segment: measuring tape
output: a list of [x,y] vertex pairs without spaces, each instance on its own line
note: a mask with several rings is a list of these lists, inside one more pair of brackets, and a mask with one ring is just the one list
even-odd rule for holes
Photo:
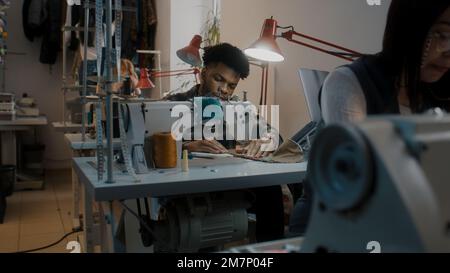
[[103,174],[105,170],[104,168],[105,162],[104,153],[103,140],[102,119],[102,107],[101,109],[102,104],[101,99],[96,105],[96,127],[97,155],[97,166],[98,180],[99,182],[103,180]]
[[96,24],[96,36],[95,38],[96,42],[97,64],[98,85],[100,83],[102,67],[101,62],[102,64],[102,56],[103,40],[102,42],[103,36],[103,0],[96,0],[96,18],[95,16]]
[[[97,145],[97,166],[98,180],[99,182],[103,180],[103,175],[105,170],[104,166],[105,166],[104,150],[103,143],[102,116],[102,104],[101,99],[96,105],[96,113]],[[96,11],[95,15],[96,29],[95,38],[97,58],[97,84],[100,84],[101,74],[102,49],[103,25],[103,0],[96,0]],[[87,58],[87,56],[84,57]]]
[[122,26],[122,20],[121,22],[122,16],[122,0],[115,0],[115,7],[116,11],[115,16],[115,24],[116,28],[115,29],[115,42],[116,56],[117,76],[117,82],[121,82],[121,61],[120,63],[121,57],[121,46],[122,32],[121,34]]
[[131,156],[130,150],[128,144],[127,137],[124,125],[124,121],[122,107],[123,105],[119,103],[119,121],[120,137],[122,152],[127,172],[134,178],[135,182],[140,182],[140,180],[136,174],[136,173],[132,165]]

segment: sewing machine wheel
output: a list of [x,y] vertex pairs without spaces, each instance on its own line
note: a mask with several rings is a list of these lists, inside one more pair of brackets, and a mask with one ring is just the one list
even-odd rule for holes
[[308,170],[308,178],[320,202],[324,209],[328,208],[340,212],[346,212],[360,205],[368,195],[372,187],[373,181],[374,166],[372,157],[372,153],[366,139],[359,130],[352,126],[342,126],[332,125],[324,128],[318,133],[311,149]]

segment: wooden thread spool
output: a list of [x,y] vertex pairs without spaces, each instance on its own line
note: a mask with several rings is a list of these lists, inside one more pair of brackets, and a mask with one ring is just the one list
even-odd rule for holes
[[154,163],[156,168],[173,168],[177,167],[177,149],[175,140],[170,132],[164,132],[162,133],[157,133],[152,136],[152,142],[153,150],[152,148],[153,153],[152,154]]

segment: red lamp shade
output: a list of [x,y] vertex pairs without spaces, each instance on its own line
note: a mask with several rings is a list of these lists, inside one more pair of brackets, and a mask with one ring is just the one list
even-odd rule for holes
[[177,56],[183,61],[195,67],[198,67],[202,65],[202,60],[199,52],[202,40],[202,37],[199,35],[195,35],[191,41],[189,45],[177,51]]
[[276,39],[277,21],[273,19],[266,19],[263,26],[261,34],[259,39],[255,42],[248,48],[244,50],[245,54],[255,59],[270,62],[279,62],[284,61],[284,57],[278,45],[275,40]]
[[154,83],[150,80],[149,75],[147,69],[143,68],[141,68],[140,71],[140,79],[138,83],[137,88],[144,89],[150,89],[155,87]]

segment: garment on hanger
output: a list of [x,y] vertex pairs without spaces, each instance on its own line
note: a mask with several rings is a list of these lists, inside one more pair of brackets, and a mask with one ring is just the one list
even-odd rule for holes
[[[138,28],[140,32],[138,36],[138,43],[139,49],[151,50],[155,48],[155,43],[157,23],[157,18],[155,2],[154,0],[138,0],[140,9],[138,23],[139,23]],[[139,63],[140,67],[154,67],[154,55],[148,54],[141,54],[139,57]]]
[[41,48],[40,57],[39,59],[41,63],[48,64],[55,64],[57,57],[58,53],[61,48],[61,38],[62,14],[62,6],[65,1],[55,0],[46,0],[46,4],[45,6],[47,13],[47,17],[43,24],[44,24],[44,31]]
[[[37,6],[36,4],[32,4],[38,2],[43,4],[44,0],[24,0],[22,8],[22,22],[24,33],[26,37],[29,41],[34,41],[34,37],[41,37],[44,31],[43,26],[44,26],[43,22],[45,18],[46,16],[45,5],[41,5],[42,10],[36,10]],[[41,24],[36,24],[36,15],[41,16],[41,19],[38,20],[42,21]],[[30,13],[35,21],[30,22]],[[33,10],[32,8],[33,5]]]
[[[66,6],[66,12],[65,10],[66,17],[64,21],[65,21],[65,26],[69,26],[74,27],[78,25],[80,21],[80,12],[85,12],[82,10],[80,10],[81,4],[80,6],[76,5],[71,6],[67,5]],[[64,38],[67,46],[69,50],[75,51],[78,49],[79,43],[80,42],[77,36],[77,32],[75,31],[65,31],[64,34]]]
[[[155,50],[155,44],[157,20],[156,5],[154,0],[123,0],[123,6],[137,8],[137,12],[123,11],[122,32],[122,58],[133,59],[136,55],[136,50],[140,49],[151,50]],[[139,55],[139,63],[141,67],[153,67],[153,55]]]
[[[121,54],[123,58],[129,59],[133,59],[136,53],[137,47],[137,12],[123,11],[122,22],[122,52]],[[123,5],[128,7],[137,8],[137,0],[123,0]]]
[[39,60],[41,63],[48,64],[54,64],[56,61],[57,55],[61,47],[61,28],[63,20],[62,12],[66,1],[54,0],[25,0],[22,7],[23,25],[25,35],[29,41],[34,41],[35,37],[43,36]]
[[34,29],[38,28],[44,23],[47,18],[48,14],[47,15],[48,12],[46,8],[46,4],[47,0],[34,0],[30,2],[28,10],[28,23],[30,27]]

